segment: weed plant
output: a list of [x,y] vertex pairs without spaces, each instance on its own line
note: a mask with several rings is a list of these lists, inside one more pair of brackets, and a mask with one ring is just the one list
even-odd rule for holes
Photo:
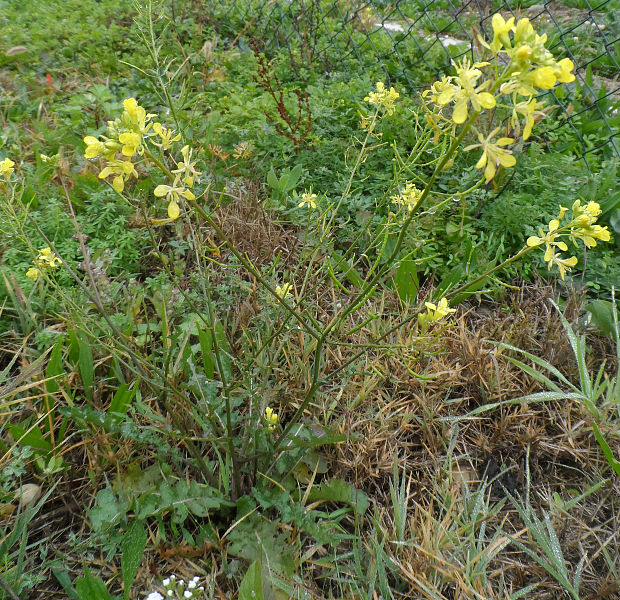
[[[614,200],[606,197],[610,178],[576,191],[572,184],[585,177],[567,157],[552,160],[533,144],[525,157],[518,153],[548,114],[537,92],[560,89],[574,80],[572,60],[554,56],[529,21],[493,15],[493,40],[481,40],[480,63],[464,58],[417,99],[368,77],[353,82],[283,78],[284,66],[254,53],[219,49],[211,30],[203,46],[183,43],[206,24],[147,3],[135,6],[135,64],[126,59],[117,74],[130,73],[122,95],[120,83],[50,93],[50,117],[35,109],[35,80],[15,83],[15,102],[4,105],[4,120],[32,124],[35,134],[17,154],[19,128],[8,126],[1,157],[4,361],[0,373],[2,518],[11,524],[0,546],[0,592],[12,599],[55,581],[70,598],[191,597],[324,597],[517,598],[562,586],[572,597],[599,592],[608,581],[594,576],[618,541],[597,539],[595,520],[584,517],[594,558],[561,541],[549,513],[537,515],[530,492],[530,449],[542,446],[533,468],[565,468],[599,481],[556,492],[554,508],[568,513],[580,500],[597,500],[611,513],[599,529],[607,534],[617,523],[616,385],[601,366],[591,377],[586,347],[565,319],[561,322],[577,358],[581,390],[529,346],[561,340],[539,305],[512,311],[490,333],[557,377],[562,386],[516,358],[492,351],[465,326],[462,303],[507,283],[501,280],[540,261],[564,279],[585,266],[585,252],[612,241]],[[503,436],[527,450],[526,498],[496,456]],[[63,547],[44,535],[30,545],[29,524],[54,497]],[[568,399],[583,402],[588,414],[571,403],[541,435],[542,407]],[[504,188],[519,167],[526,173],[521,190],[507,203]],[[47,489],[39,503],[23,501],[26,478]],[[76,534],[68,515],[84,511],[90,536]],[[575,178],[548,194],[549,182],[574,167]],[[550,460],[546,436],[556,435],[559,461]],[[306,46],[306,71],[322,57]],[[484,419],[497,412],[496,433],[486,432]],[[509,398],[513,380],[533,388]],[[619,342],[614,297],[608,306]],[[573,427],[573,416],[596,421]],[[36,570],[35,546],[44,566]]]

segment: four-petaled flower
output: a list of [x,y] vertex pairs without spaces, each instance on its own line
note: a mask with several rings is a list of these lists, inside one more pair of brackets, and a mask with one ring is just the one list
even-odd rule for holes
[[445,88],[438,96],[438,103],[443,106],[454,100],[455,104],[452,116],[453,123],[460,124],[465,122],[468,116],[468,104],[471,103],[473,109],[477,112],[495,107],[497,102],[491,93],[484,91],[491,81],[486,81],[476,87],[477,81],[483,74],[478,67],[487,66],[487,62],[475,63],[471,65],[466,57],[461,63],[452,62],[457,72],[457,76],[453,78],[454,85]]
[[63,263],[58,256],[52,251],[50,247],[45,247],[40,250],[38,255],[36,261],[37,266],[42,267],[48,267],[54,269]]
[[513,143],[513,138],[502,137],[493,142],[493,138],[501,128],[496,128],[485,138],[480,132],[478,136],[480,143],[471,145],[464,148],[464,151],[468,151],[477,147],[482,147],[483,153],[476,165],[476,168],[481,169],[486,166],[484,174],[487,183],[495,176],[498,164],[507,167],[513,167],[516,163],[516,158],[512,156],[511,151],[502,147]]
[[301,201],[298,205],[299,209],[303,207],[307,204],[313,210],[317,208],[317,201],[316,203],[317,194],[309,192],[304,192],[301,197]]
[[152,143],[160,147],[164,150],[168,150],[174,142],[179,141],[181,137],[180,133],[175,136],[174,134],[174,130],[163,127],[159,122],[153,123],[153,131],[158,135],[162,142],[157,142],[152,139]]
[[142,151],[142,137],[141,133],[127,131],[120,134],[118,139],[121,145],[121,152],[124,156],[131,157],[137,152]]
[[155,188],[154,193],[155,197],[163,197],[165,196],[168,202],[168,208],[167,210],[169,218],[174,220],[178,218],[180,214],[179,201],[180,203],[180,197],[190,200],[196,199],[194,195],[191,191],[180,184],[180,180],[177,178],[172,186],[166,185],[160,185]]
[[172,170],[178,177],[182,175],[182,179],[186,186],[193,187],[195,177],[198,182],[199,176],[203,173],[195,170],[195,163],[191,161],[193,151],[187,145],[182,148],[181,152],[183,157],[183,161],[177,163],[177,169]]
[[137,179],[138,175],[132,162],[128,161],[112,159],[108,161],[107,165],[99,174],[99,178],[104,179],[111,175],[116,175],[112,182],[112,186],[117,193],[121,193],[124,189],[125,180],[132,175]]

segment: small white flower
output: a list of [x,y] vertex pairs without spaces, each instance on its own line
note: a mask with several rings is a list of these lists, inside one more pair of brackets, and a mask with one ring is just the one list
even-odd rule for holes
[[168,590],[166,594],[168,597],[172,597],[174,595],[174,591],[172,590]]
[[170,584],[171,580],[170,578],[166,578],[162,581],[162,585],[165,587],[168,587]]
[[191,599],[193,597],[193,593],[191,591],[187,590],[186,590],[183,595],[183,597],[187,599]]
[[164,600],[164,597],[160,594],[157,592],[152,592],[147,596],[146,600]]
[[200,578],[197,576],[195,576],[191,581],[196,584],[198,583]]
[[196,579],[198,578],[193,578],[188,584],[188,589],[193,589],[197,587],[197,583]]

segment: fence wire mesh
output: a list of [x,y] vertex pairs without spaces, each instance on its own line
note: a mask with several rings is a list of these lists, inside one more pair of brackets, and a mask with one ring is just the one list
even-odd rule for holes
[[258,40],[267,53],[285,52],[296,77],[303,79],[305,73],[318,70],[329,76],[335,73],[368,73],[416,91],[447,70],[452,60],[473,53],[478,43],[478,34],[490,34],[492,14],[499,12],[519,18],[528,17],[539,33],[548,34],[547,46],[558,58],[568,56],[575,64],[576,82],[548,92],[557,108],[552,124],[546,124],[541,138],[550,152],[563,152],[584,160],[589,169],[605,160],[620,158],[620,115],[620,68],[618,63],[620,46],[620,8],[618,0],[603,0],[597,3],[581,0],[550,1],[534,4],[525,0],[467,0],[460,2],[449,0],[369,0],[364,2],[351,0],[222,0],[208,5],[209,16],[217,30],[232,43],[242,46],[250,39]]

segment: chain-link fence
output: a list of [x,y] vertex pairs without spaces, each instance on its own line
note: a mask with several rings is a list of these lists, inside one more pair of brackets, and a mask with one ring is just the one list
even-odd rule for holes
[[558,57],[568,56],[575,64],[576,82],[548,92],[552,97],[551,103],[558,107],[542,136],[550,151],[568,153],[584,160],[587,166],[620,157],[620,114],[620,92],[618,56],[620,49],[620,7],[617,0],[603,0],[595,4],[585,0],[550,1],[536,4],[526,0],[391,0],[223,0],[208,5],[213,25],[232,43],[243,45],[250,38],[258,40],[268,53],[284,52],[290,61],[292,74],[301,79],[309,70],[320,70],[328,76],[334,72],[371,73],[415,90],[425,86],[450,65],[450,61],[475,50],[479,33],[489,34],[492,15],[498,11],[519,18],[528,17],[539,33],[547,33],[547,46]]

